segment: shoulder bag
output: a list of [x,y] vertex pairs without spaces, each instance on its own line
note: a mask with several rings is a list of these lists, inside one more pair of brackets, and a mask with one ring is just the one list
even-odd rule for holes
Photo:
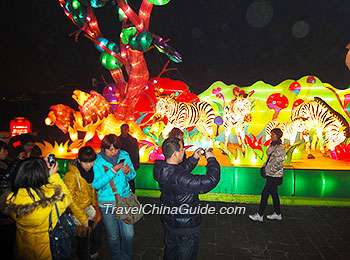
[[128,197],[122,198],[117,192],[115,184],[113,180],[113,179],[109,182],[115,197],[117,210],[116,218],[119,219],[123,220],[126,224],[134,224],[142,218],[143,218],[144,214],[143,215],[142,207],[135,194],[131,191],[130,190],[130,194]]
[[268,157],[266,163],[265,162],[264,166],[261,167],[260,170],[261,177],[266,178],[266,173],[265,166],[267,165],[272,153],[275,151],[273,150]]
[[49,219],[49,229],[50,247],[53,260],[60,259],[71,259],[71,239],[76,236],[76,231],[77,233],[76,227],[71,218],[68,214],[64,212],[60,217],[58,209],[56,202],[55,207],[58,220],[56,226],[52,229],[52,211],[50,212]]

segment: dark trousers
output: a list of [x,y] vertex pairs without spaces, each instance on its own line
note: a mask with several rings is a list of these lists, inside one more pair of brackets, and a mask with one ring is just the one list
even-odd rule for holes
[[90,259],[90,254],[93,254],[97,252],[102,241],[102,231],[103,233],[102,227],[103,229],[102,221],[100,221],[92,231],[89,235],[84,236],[86,237],[76,237],[77,247],[77,256],[79,260],[86,260]]
[[276,214],[280,214],[280,200],[278,194],[278,187],[282,182],[282,178],[279,178],[267,177],[265,186],[261,194],[261,199],[258,213],[259,213],[260,216],[264,216],[263,215],[268,202],[268,198],[270,194],[271,194],[273,201],[274,211],[275,209]]
[[165,253],[164,260],[193,260],[197,259],[198,252],[199,246],[199,233],[195,233],[190,235],[176,235],[169,231],[164,228]]

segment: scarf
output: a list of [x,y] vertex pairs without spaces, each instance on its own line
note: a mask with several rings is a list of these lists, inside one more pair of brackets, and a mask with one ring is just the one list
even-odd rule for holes
[[118,152],[116,155],[117,156],[111,157],[107,156],[105,153],[104,149],[102,149],[100,153],[100,154],[104,160],[110,163],[114,166],[114,165],[118,164],[119,157],[120,153],[120,149]]
[[78,161],[77,166],[79,171],[81,175],[87,182],[87,183],[91,184],[94,178],[93,166],[89,171],[87,171],[83,168],[79,162]]

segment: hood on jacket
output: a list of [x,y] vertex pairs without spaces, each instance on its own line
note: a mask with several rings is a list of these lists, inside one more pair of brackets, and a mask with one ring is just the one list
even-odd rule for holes
[[79,164],[78,159],[74,159],[70,161],[68,165],[68,166],[72,165],[73,166],[78,167],[78,162]]
[[64,196],[66,196],[62,193],[62,189],[61,186],[56,186],[54,189],[54,194],[50,197],[46,197],[37,201],[33,201],[33,203],[20,205],[16,204],[12,202],[8,202],[8,199],[7,199],[10,194],[10,192],[6,192],[8,193],[2,195],[0,199],[0,207],[2,212],[7,215],[10,215],[11,212],[16,214],[16,218],[20,218],[33,212],[36,208],[41,207],[45,207],[54,204],[56,201],[63,200]]

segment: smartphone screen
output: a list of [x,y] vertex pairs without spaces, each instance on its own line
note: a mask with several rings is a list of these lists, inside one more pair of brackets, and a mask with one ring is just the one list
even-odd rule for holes
[[120,159],[122,160],[119,160],[118,164],[123,163],[124,163],[125,159]]

